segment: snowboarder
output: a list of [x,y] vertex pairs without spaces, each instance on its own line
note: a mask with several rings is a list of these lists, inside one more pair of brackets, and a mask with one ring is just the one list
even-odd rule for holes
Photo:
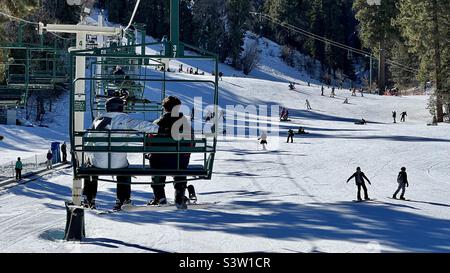
[[23,167],[23,165],[20,157],[19,156],[15,164],[15,174],[16,180],[21,180],[21,174]]
[[[172,134],[172,128],[175,123],[188,124],[187,120],[180,111],[181,100],[177,97],[173,96],[169,96],[163,100],[162,106],[165,112],[161,118],[154,123],[159,126],[158,133],[158,137],[174,137]],[[190,158],[190,153],[178,155],[176,154],[153,154],[149,155],[151,169],[187,169]],[[165,193],[165,186],[166,176],[153,176],[152,179],[153,184],[152,187],[154,194],[154,199],[149,201],[147,205],[162,205],[167,204],[167,201]],[[185,193],[187,187],[186,176],[174,176],[175,200],[175,204],[178,209],[186,209],[187,207]],[[186,133],[182,125],[179,131],[181,134]]]
[[[101,114],[93,121],[92,128],[93,131],[116,130],[135,130],[141,132],[152,133],[157,132],[159,126],[147,121],[133,119],[127,114],[123,112],[125,102],[120,98],[114,97],[106,100],[106,113]],[[108,153],[92,153],[86,160],[88,164],[94,167],[104,169],[112,168],[116,169],[129,167],[129,164],[126,153],[113,153],[109,155]],[[117,188],[116,192],[117,198],[116,203],[113,210],[120,210],[123,204],[131,204],[131,176],[117,176]],[[84,206],[90,208],[95,209],[95,201],[98,185],[98,176],[84,178],[84,187],[83,191],[84,199]],[[107,137],[108,133],[90,133],[89,137]],[[128,143],[114,143],[118,146],[126,146]],[[85,145],[95,146],[95,143],[88,143]]]
[[306,99],[306,103],[305,103],[308,110],[312,110],[310,103],[308,99]]
[[352,91],[352,95],[350,96],[356,96],[356,88],[353,88]]
[[396,111],[393,111],[392,114],[393,120],[394,122],[392,123],[396,123],[396,118],[397,114]]
[[295,90],[295,86],[294,83],[290,82],[289,85],[290,90]]
[[402,167],[400,172],[399,173],[397,178],[398,188],[394,194],[393,195],[393,199],[397,199],[397,195],[400,191],[400,190],[402,191],[400,197],[401,200],[405,200],[404,196],[405,192],[405,187],[409,187],[409,185],[407,177],[406,168],[404,167]]
[[48,150],[48,152],[46,156],[47,159],[46,164],[46,168],[48,169],[52,169],[52,163],[53,155],[51,151],[52,150]]
[[335,96],[335,86],[333,86],[332,89],[330,97],[334,98]]
[[322,84],[321,89],[321,96],[324,96],[324,87]]
[[291,141],[292,144],[293,142],[293,138],[295,134],[293,130],[291,129],[289,129],[288,134],[287,142],[288,144],[290,139]]
[[259,142],[262,146],[264,151],[265,149],[266,151],[267,139],[267,135],[265,131],[262,131],[261,134],[261,136],[257,139],[261,142]]
[[367,181],[371,186],[371,182],[369,180],[361,170],[361,168],[359,167],[357,167],[356,171],[349,179],[348,177],[347,183],[353,178],[355,178],[356,185],[358,189],[357,194],[357,199],[358,201],[362,201],[360,193],[361,192],[361,188],[363,188],[364,192],[364,199],[366,200],[370,200],[368,196],[367,188],[364,180],[368,180]]
[[67,161],[67,146],[65,142],[64,142],[61,147],[61,150],[63,159],[63,163],[66,163]]
[[299,127],[298,132],[297,134],[301,134],[299,135],[305,134],[309,134],[309,133],[305,131],[303,127]]
[[222,79],[223,75],[223,72],[219,72],[219,76],[218,74],[220,81],[224,80]]
[[345,104],[349,104],[349,101],[347,97],[343,103]]
[[401,122],[405,122],[406,120],[407,112],[405,111],[401,113]]

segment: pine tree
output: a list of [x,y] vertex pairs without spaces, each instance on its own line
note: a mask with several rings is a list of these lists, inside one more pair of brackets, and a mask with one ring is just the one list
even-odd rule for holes
[[248,27],[247,25],[250,8],[250,0],[228,0],[226,9],[228,30],[227,31],[228,41],[227,46],[229,47],[228,54],[232,61],[232,66],[239,68],[240,66],[240,57],[242,50],[244,35]]
[[381,0],[380,5],[375,5],[371,4],[366,0],[355,0],[353,6],[353,7],[356,12],[356,17],[359,22],[359,35],[364,47],[371,49],[375,54],[379,56],[379,72],[378,87],[380,90],[380,94],[382,94],[385,88],[386,81],[385,76],[385,59],[388,52],[396,42],[399,36],[398,28],[392,25],[392,20],[396,18],[399,12],[397,6],[398,0]]
[[443,121],[443,104],[450,104],[450,85],[449,81],[450,75],[450,54],[449,50],[450,24],[450,2],[447,0],[400,0],[400,13],[395,23],[400,26],[402,35],[404,36],[412,52],[418,55],[420,62],[420,70],[419,79],[426,81],[431,78],[435,85],[435,91],[431,103],[432,108],[430,110],[439,123]]

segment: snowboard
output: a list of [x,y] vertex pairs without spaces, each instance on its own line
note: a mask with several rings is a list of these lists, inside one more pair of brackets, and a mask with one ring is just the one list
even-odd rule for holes
[[387,197],[390,199],[400,201],[413,201],[409,199],[404,198],[406,199],[404,200],[397,198],[395,199],[391,197]]
[[375,199],[369,199],[367,200],[352,200],[353,202],[360,203],[369,202],[377,200]]
[[[169,202],[168,204],[164,205],[123,205],[122,207],[122,211],[129,212],[136,212],[157,211],[171,211],[178,210],[174,203]],[[200,209],[206,209],[211,207],[219,203],[220,202],[210,202],[206,203],[193,203],[187,204],[187,209],[185,210]]]

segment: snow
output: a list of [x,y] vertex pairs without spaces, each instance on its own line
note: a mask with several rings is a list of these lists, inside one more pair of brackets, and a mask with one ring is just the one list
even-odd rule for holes
[[[448,156],[450,146],[449,123],[433,127],[425,126],[429,119],[426,96],[398,97],[384,97],[373,95],[351,97],[350,90],[338,90],[335,98],[329,98],[330,90],[325,87],[325,96],[321,96],[320,86],[314,84],[308,87],[303,76],[279,61],[278,56],[263,51],[261,65],[247,78],[225,65],[220,65],[226,75],[220,83],[220,103],[223,107],[229,104],[279,105],[289,109],[292,123],[281,123],[274,118],[270,124],[279,126],[280,138],[268,136],[268,152],[257,149],[256,139],[223,139],[219,141],[212,181],[194,182],[200,202],[222,201],[219,205],[205,210],[158,212],[117,213],[105,215],[86,212],[86,240],[82,242],[63,242],[66,213],[63,202],[71,197],[71,169],[61,170],[35,181],[0,192],[0,252],[264,252],[450,252],[450,246],[450,167]],[[0,144],[0,163],[13,159],[19,155],[47,151],[50,141],[67,139],[67,131],[63,121],[48,128],[28,128],[12,126],[0,126],[0,134],[6,137]],[[377,200],[369,203],[355,203],[356,188],[353,181],[344,183],[359,165],[373,184],[368,186],[369,196]],[[405,196],[413,201],[407,202],[389,199],[397,187],[396,177],[402,166],[406,166],[410,183]],[[104,182],[99,185],[98,207],[112,208],[115,198],[115,186]],[[196,88],[191,85],[168,85],[170,93],[179,94],[187,104],[192,104],[192,95]],[[141,205],[153,197],[149,186],[132,186],[132,200]],[[293,144],[285,143],[288,128],[296,129],[301,125],[311,134],[295,137]],[[408,112],[407,123],[392,124],[391,114],[392,110]],[[287,81],[298,81],[297,90],[289,91]],[[205,103],[209,103],[206,90],[197,90]],[[364,126],[354,125],[355,120],[363,118],[369,123]],[[173,187],[167,184],[166,193],[169,198],[173,196]],[[172,77],[189,78],[196,76],[176,73]],[[310,101],[313,110],[306,111],[305,99]],[[190,61],[192,66],[200,65],[199,61]],[[346,97],[351,104],[342,104]],[[173,63],[171,67],[178,68],[178,63]],[[207,75],[196,77],[212,78]]]

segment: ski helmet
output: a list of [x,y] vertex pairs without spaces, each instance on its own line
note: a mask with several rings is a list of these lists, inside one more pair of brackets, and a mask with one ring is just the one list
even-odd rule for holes
[[106,111],[109,112],[123,112],[124,108],[124,102],[121,98],[115,97],[111,98],[106,101]]

